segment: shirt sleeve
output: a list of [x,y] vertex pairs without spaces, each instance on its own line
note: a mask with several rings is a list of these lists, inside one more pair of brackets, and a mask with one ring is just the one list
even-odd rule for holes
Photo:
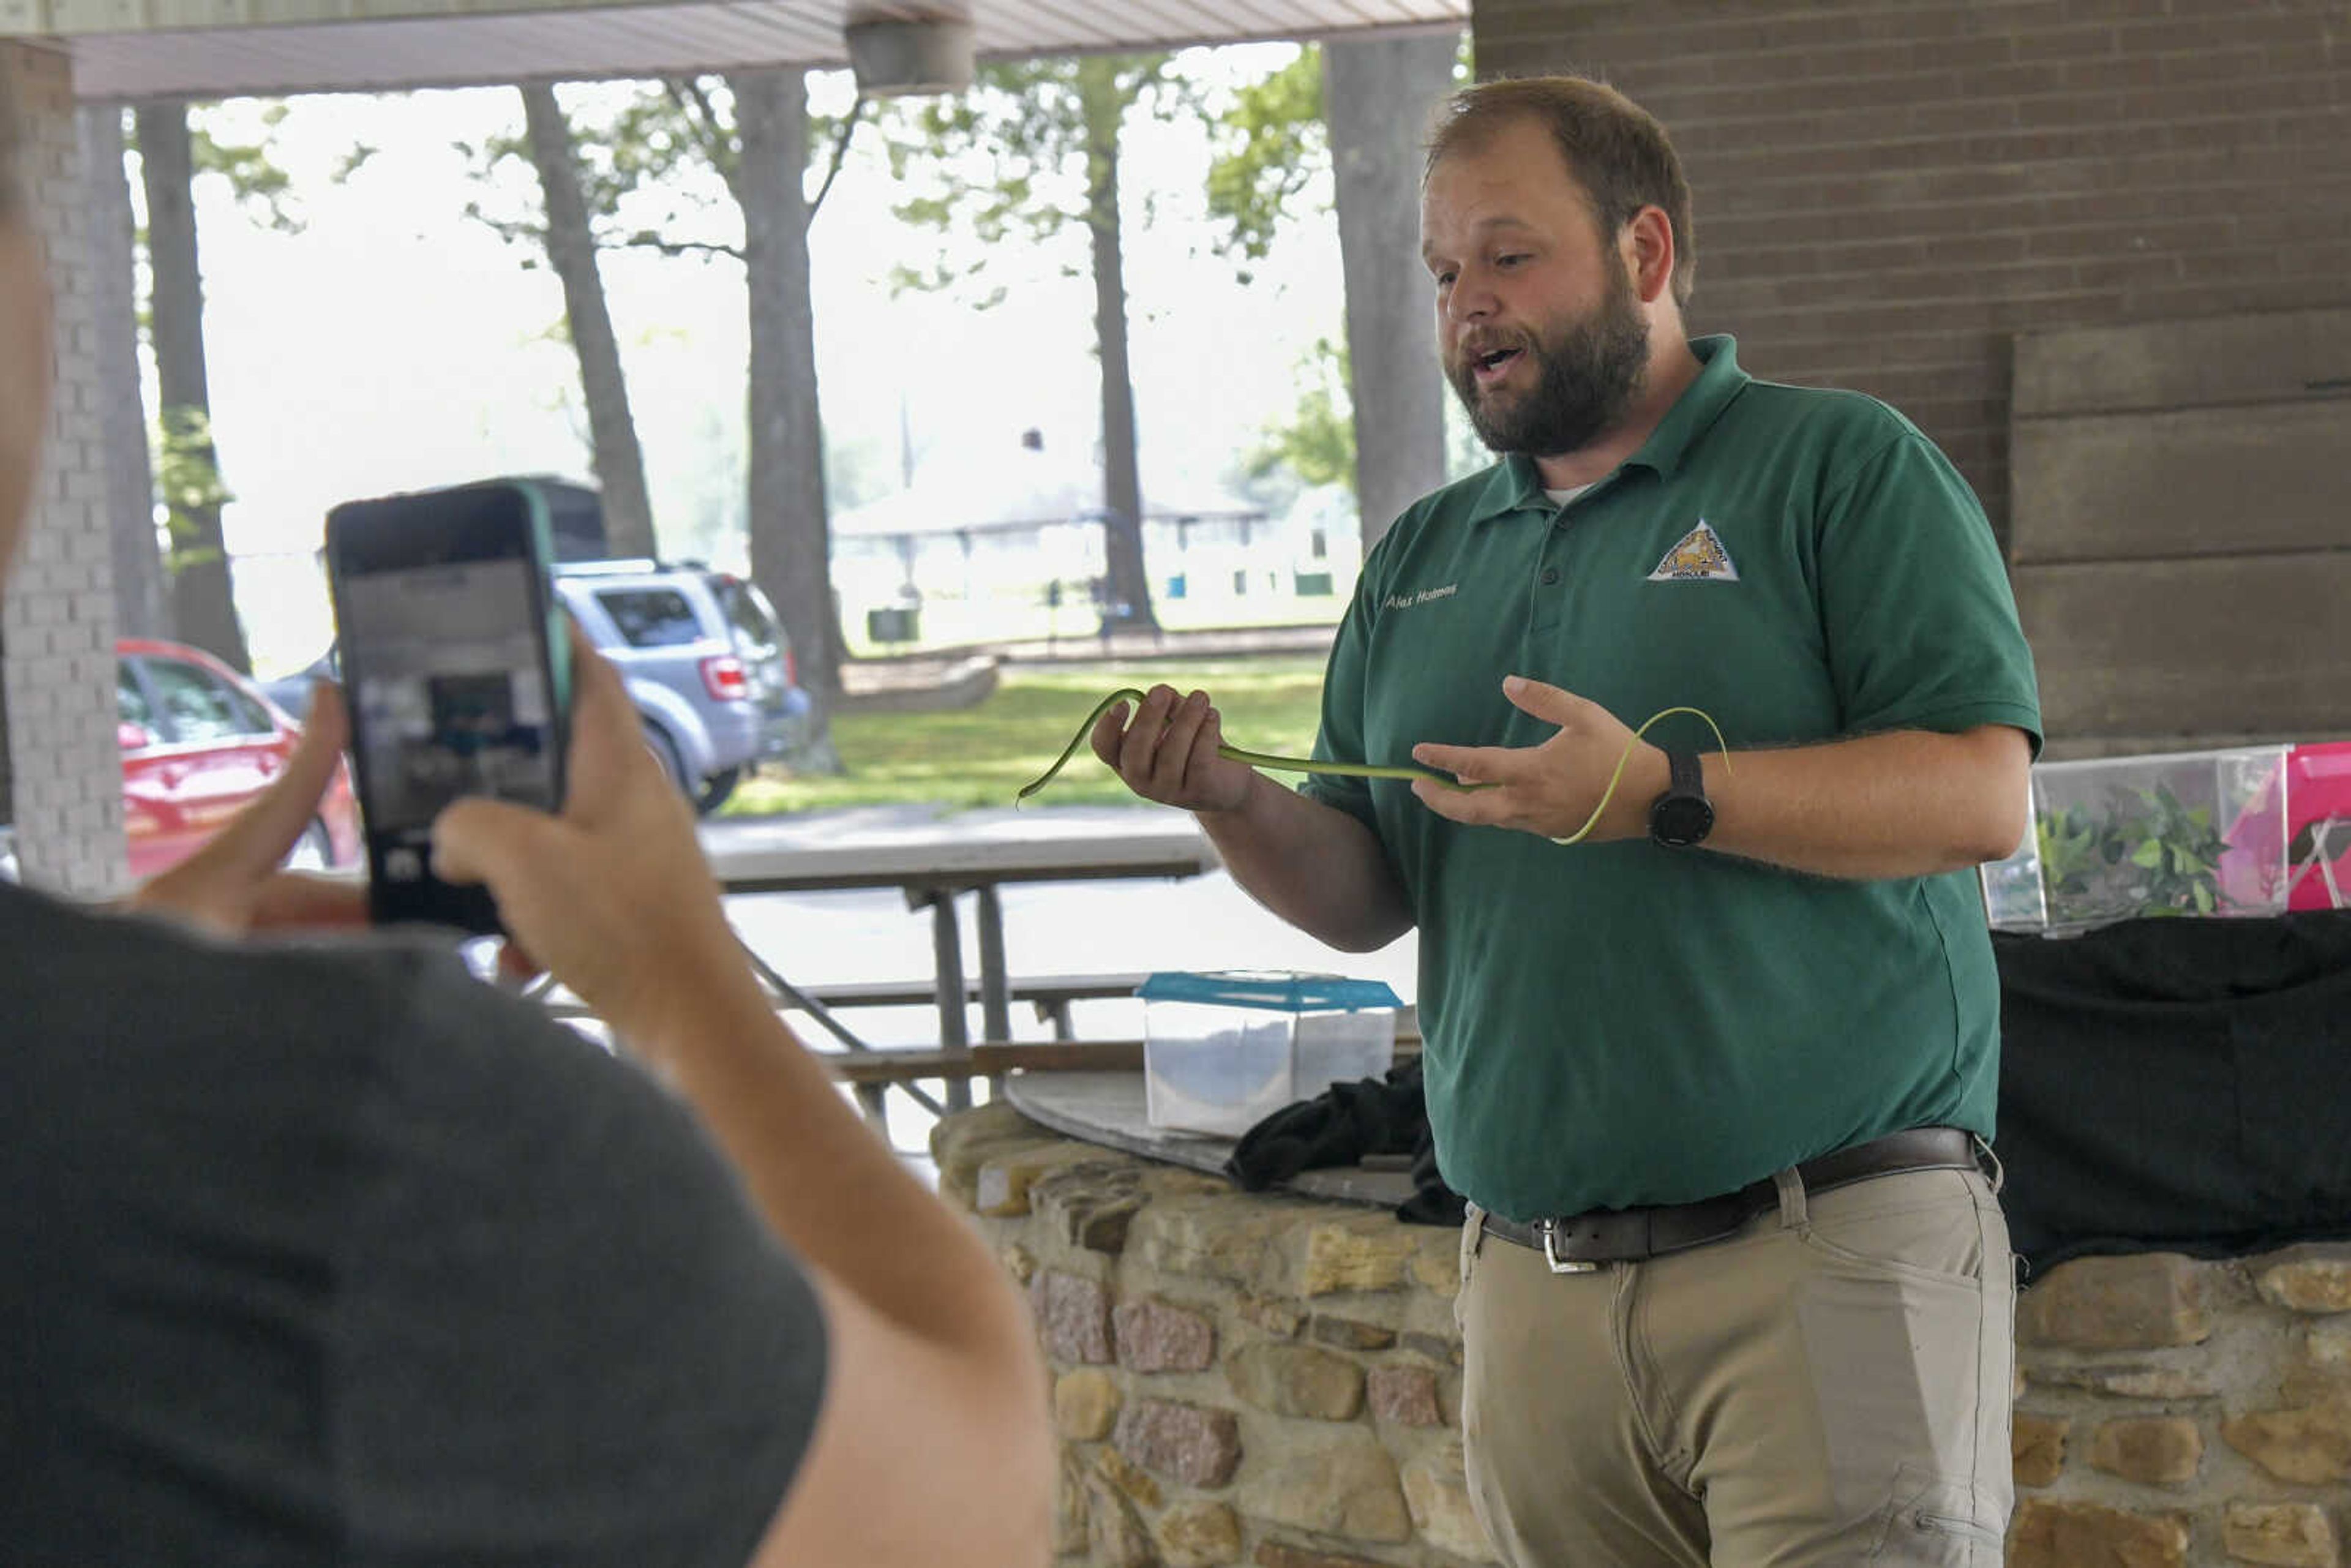
[[2033,666],[1993,534],[1971,489],[1934,444],[1907,424],[1831,495],[1822,515],[1819,553],[1823,627],[1845,733],[1863,734],[1907,727],[1952,733],[1987,724],[2008,724],[2026,732],[2037,757],[2043,740]]
[[441,960],[419,960],[409,973],[352,1140],[359,1200],[341,1258],[331,1442],[355,1561],[391,1564],[675,1565],[679,1568],[742,1568],[786,1494],[815,1427],[828,1367],[824,1323],[808,1277],[767,1226],[693,1113],[641,1071]]

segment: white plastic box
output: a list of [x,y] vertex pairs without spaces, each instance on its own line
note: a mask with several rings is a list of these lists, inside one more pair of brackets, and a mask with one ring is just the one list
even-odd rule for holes
[[1151,1126],[1237,1138],[1276,1110],[1322,1093],[1333,1083],[1383,1076],[1392,1063],[1399,999],[1384,983],[1294,973],[1156,973],[1136,993],[1145,1003],[1146,1111]]
[[2264,915],[2283,912],[2287,897],[2285,747],[2281,745],[2038,764],[2032,770],[2033,830],[2012,857],[1981,868],[1987,915],[1996,929],[2065,932],[2139,917]]

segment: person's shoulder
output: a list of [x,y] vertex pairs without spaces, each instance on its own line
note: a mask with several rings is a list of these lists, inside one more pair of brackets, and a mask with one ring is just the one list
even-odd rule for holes
[[[253,1074],[280,1064],[317,1081],[367,1078],[380,1058],[432,1051],[436,1040],[454,1050],[507,1008],[531,1010],[476,982],[453,951],[423,942],[359,936],[296,941],[225,941],[208,938],[161,918],[89,908],[18,888],[0,887],[0,949],[16,956],[0,966],[0,1015],[28,1021],[34,1041],[70,1042],[87,1057],[117,1056],[143,1064],[173,1064],[174,1077],[217,1069]],[[421,1016],[446,1020],[429,1031],[415,1027]]]
[[1755,379],[1743,387],[1736,406],[1742,422],[1785,431],[1802,431],[1816,441],[1844,448],[1877,448],[1906,438],[1926,439],[1913,422],[1895,407],[1868,393],[1843,387],[1802,385]]

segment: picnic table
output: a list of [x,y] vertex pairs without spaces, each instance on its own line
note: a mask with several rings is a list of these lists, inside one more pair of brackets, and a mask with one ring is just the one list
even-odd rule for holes
[[[967,1052],[972,1042],[965,1007],[973,987],[965,975],[958,900],[967,892],[975,896],[982,1040],[995,1044],[1011,1041],[1010,1009],[1014,989],[1007,961],[999,888],[1008,883],[1191,877],[1215,870],[1221,862],[1189,814],[1154,807],[1085,810],[966,812],[942,820],[910,813],[725,821],[702,828],[704,848],[726,894],[734,894],[897,887],[911,909],[930,909],[935,964],[928,988],[938,1010],[941,1049],[951,1055]],[[855,1051],[867,1048],[827,1009],[816,988],[778,973],[754,952],[751,957],[779,993]],[[967,1082],[949,1082],[951,1103],[967,1101]]]

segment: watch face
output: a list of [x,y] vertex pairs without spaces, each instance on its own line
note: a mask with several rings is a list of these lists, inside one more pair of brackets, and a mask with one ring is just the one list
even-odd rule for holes
[[1688,847],[1701,842],[1711,830],[1715,813],[1709,802],[1702,796],[1668,795],[1659,799],[1653,806],[1651,816],[1651,835],[1656,842],[1670,847]]

